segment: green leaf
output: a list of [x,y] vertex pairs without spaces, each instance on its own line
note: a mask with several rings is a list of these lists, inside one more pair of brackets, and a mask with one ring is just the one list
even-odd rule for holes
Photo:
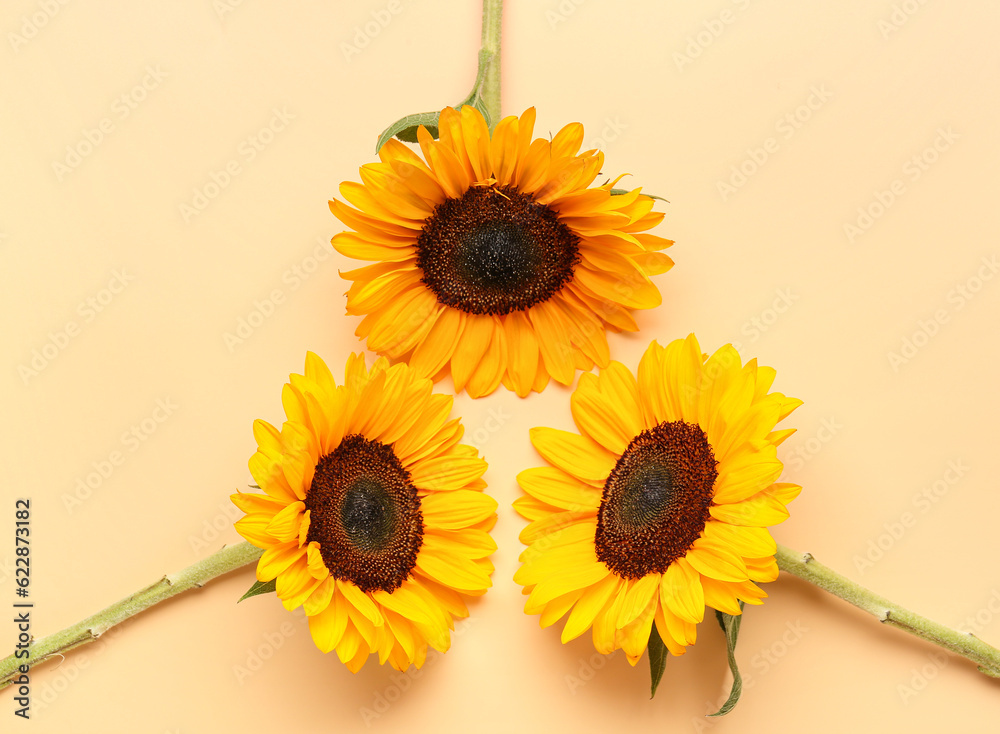
[[[624,189],[612,188],[610,191],[611,195],[621,195],[625,194],[630,193],[630,190]],[[643,192],[643,195],[650,197],[650,198],[670,203],[669,201],[662,197],[650,194]]]
[[665,667],[668,652],[659,634],[655,624],[651,628],[650,636],[647,648],[650,666],[651,688],[651,699],[654,697],[663,675]]
[[[735,648],[743,615],[730,615],[716,610],[716,617],[726,636],[728,663],[733,676],[733,683],[729,697],[717,712],[708,716],[721,716],[726,714],[734,708],[742,692],[742,680],[735,657]],[[741,610],[744,606],[743,601],[739,602]]]
[[417,131],[420,125],[424,125],[435,139],[438,137],[438,122],[440,111],[410,114],[396,121],[382,132],[377,142],[376,149],[376,154],[386,142],[394,136],[406,142],[417,142]]
[[[439,138],[439,111],[433,112],[415,113],[402,118],[391,125],[382,132],[377,142],[376,149],[376,154],[390,138],[395,137],[405,142],[414,143],[418,142],[417,130],[423,124],[434,139]],[[460,110],[462,106],[469,105],[477,109],[483,116],[488,127],[492,129],[491,118],[482,99],[477,92],[473,92],[470,96],[454,107]]]
[[254,596],[267,593],[275,592],[276,588],[276,579],[268,582],[255,581],[248,591],[239,599],[237,603]]

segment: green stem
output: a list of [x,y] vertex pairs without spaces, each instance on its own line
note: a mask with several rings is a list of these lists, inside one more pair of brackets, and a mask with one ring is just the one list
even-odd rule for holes
[[165,600],[194,588],[199,588],[214,578],[255,562],[263,551],[247,542],[232,546],[226,547],[211,556],[176,573],[163,576],[160,580],[99,612],[61,631],[35,641],[30,645],[28,658],[16,658],[13,654],[0,661],[0,689],[10,685],[12,679],[21,674],[20,666],[25,665],[30,668],[72,649],[95,641],[104,633],[133,616]]
[[476,81],[481,83],[480,94],[490,118],[492,127],[496,125],[501,118],[501,27],[503,0],[483,0],[483,16],[480,59],[480,78]]
[[944,626],[912,612],[876,594],[816,561],[811,554],[794,551],[778,544],[776,558],[779,569],[797,576],[873,615],[882,623],[905,631],[965,657],[977,663],[979,671],[991,677],[1000,678],[1000,651],[971,634],[967,634]]
[[[461,101],[453,106],[457,110],[466,105],[474,107],[483,113],[492,132],[500,120],[501,114],[501,33],[503,0],[483,0],[483,22],[476,78],[471,92]],[[430,130],[438,127],[439,111],[433,111],[406,115],[382,131],[376,143],[376,153],[392,136],[407,142],[417,142],[417,128],[422,125]]]

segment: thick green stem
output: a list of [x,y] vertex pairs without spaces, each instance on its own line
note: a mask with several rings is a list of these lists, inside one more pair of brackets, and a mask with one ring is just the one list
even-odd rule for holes
[[903,630],[963,656],[977,663],[979,670],[988,676],[1000,678],[1000,651],[972,635],[949,628],[918,615],[880,596],[839,574],[815,560],[811,554],[794,551],[778,544],[776,558],[779,568],[803,579],[871,614],[884,624]]
[[165,575],[160,580],[99,612],[59,632],[37,640],[30,644],[28,658],[17,658],[13,655],[0,660],[0,689],[10,685],[12,679],[20,674],[20,666],[25,665],[29,668],[77,647],[96,641],[102,634],[133,616],[167,599],[194,588],[198,588],[219,576],[255,562],[263,551],[247,542],[232,546],[226,547],[213,555],[177,573]]
[[485,73],[481,74],[480,93],[493,126],[501,119],[501,27],[503,0],[483,0],[483,16],[480,58],[480,68],[486,63]]

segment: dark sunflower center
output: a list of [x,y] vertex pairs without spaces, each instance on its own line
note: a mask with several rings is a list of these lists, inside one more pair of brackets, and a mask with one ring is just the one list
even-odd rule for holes
[[455,263],[459,272],[469,282],[482,289],[519,289],[527,286],[540,264],[540,255],[535,244],[521,227],[509,221],[487,221],[465,236],[456,249]]
[[597,557],[619,576],[625,578],[640,578],[651,573],[663,573],[673,561],[683,556],[700,535],[708,519],[714,484],[717,477],[717,461],[705,434],[698,425],[678,421],[662,423],[635,436],[605,482],[595,538]]
[[448,199],[438,206],[425,223],[417,242],[417,263],[423,274],[423,281],[441,303],[470,313],[501,315],[528,308],[551,297],[571,279],[578,259],[578,237],[559,221],[555,212],[512,186],[494,187],[471,187],[459,199]]
[[341,511],[341,521],[348,539],[356,547],[366,551],[383,550],[391,539],[393,512],[390,496],[380,484],[366,477],[362,477],[354,482],[346,491]]
[[419,497],[408,473],[389,446],[356,434],[345,438],[336,449],[319,460],[304,502],[311,515],[307,542],[318,541],[323,562],[334,578],[351,581],[366,593],[378,589],[391,592],[398,588],[414,568],[422,542],[423,526]]

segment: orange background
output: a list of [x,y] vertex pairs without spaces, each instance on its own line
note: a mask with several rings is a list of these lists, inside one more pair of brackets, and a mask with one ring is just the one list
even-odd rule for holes
[[[458,102],[472,84],[480,27],[477,3],[402,0],[296,4],[228,0],[146,4],[11,0],[1,15],[0,259],[5,277],[0,369],[4,479],[0,512],[0,609],[13,602],[13,499],[32,497],[34,632],[51,633],[237,539],[228,494],[248,484],[253,418],[281,422],[280,385],[312,349],[336,366],[358,348],[337,270],[354,266],[328,248],[338,227],[325,202],[370,159],[377,133],[398,116]],[[504,112],[537,106],[539,135],[581,120],[588,145],[606,150],[606,174],[632,173],[631,183],[671,200],[657,233],[676,239],[674,270],[658,278],[665,305],[639,315],[640,334],[611,336],[612,355],[633,369],[646,345],[696,332],[707,352],[728,341],[779,370],[776,388],[806,401],[787,423],[800,429],[782,448],[787,479],[806,487],[775,536],[918,612],[1000,644],[998,389],[1000,287],[997,233],[999,8],[992,2],[725,0],[682,2],[510,1],[505,15]],[[489,461],[490,492],[499,500],[495,588],[477,604],[449,653],[407,679],[371,661],[357,676],[313,647],[302,617],[265,597],[234,605],[253,577],[247,569],[145,614],[105,640],[33,672],[33,720],[14,724],[11,692],[0,694],[2,729],[39,732],[390,731],[597,731],[634,725],[645,731],[993,731],[1000,716],[1000,683],[790,577],[771,583],[766,605],[748,611],[737,652],[748,680],[743,700],[725,720],[702,718],[729,688],[721,632],[707,622],[686,657],[670,659],[659,695],[649,702],[647,663],[631,670],[622,654],[596,658],[587,636],[565,646],[523,611],[513,581],[522,522],[511,510],[517,470],[540,462],[526,435],[534,424],[570,428],[569,389],[552,387],[523,401],[503,390],[483,400],[457,399],[455,410]],[[83,502],[66,504],[96,466],[107,471]],[[242,343],[225,342],[243,318],[256,323]],[[0,642],[11,645],[14,625],[0,620]]]

